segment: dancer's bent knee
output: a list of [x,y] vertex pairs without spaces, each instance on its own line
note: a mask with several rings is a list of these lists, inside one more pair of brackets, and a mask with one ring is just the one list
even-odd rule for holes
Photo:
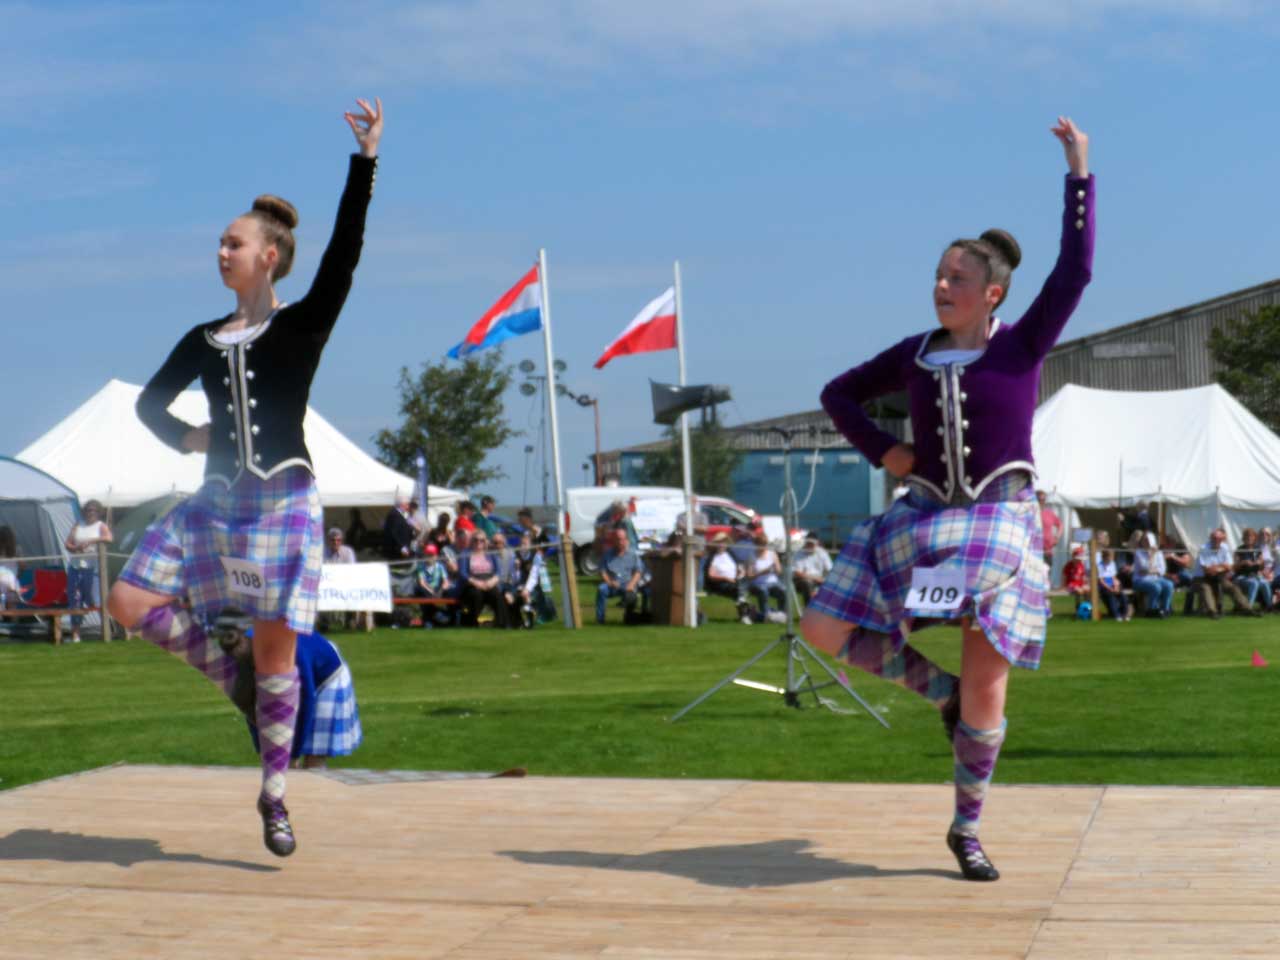
[[809,610],[805,612],[800,624],[801,633],[808,644],[833,657],[837,657],[842,653],[856,625],[821,612]]
[[107,601],[107,610],[110,616],[130,631],[135,630],[143,618],[153,609],[173,602],[173,597],[148,590],[123,581],[117,581],[110,590]]

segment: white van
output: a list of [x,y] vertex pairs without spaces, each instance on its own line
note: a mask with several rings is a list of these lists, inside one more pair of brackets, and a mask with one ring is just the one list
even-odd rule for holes
[[[569,519],[569,536],[574,544],[576,565],[581,573],[591,575],[597,573],[599,558],[592,547],[595,538],[597,518],[615,501],[622,501],[632,508],[632,520],[642,540],[647,537],[663,539],[674,529],[678,518],[685,510],[684,492],[679,488],[655,486],[605,486],[569,488],[566,492],[566,507]],[[699,510],[708,516],[708,536],[721,532],[727,532],[733,523],[749,525],[757,520],[756,512],[727,498],[695,494]],[[646,542],[635,545],[641,550],[646,549]]]

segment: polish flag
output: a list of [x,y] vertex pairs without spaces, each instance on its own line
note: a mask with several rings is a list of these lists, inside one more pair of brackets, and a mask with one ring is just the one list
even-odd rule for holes
[[616,356],[677,348],[676,314],[674,286],[647,305],[631,322],[618,338],[609,345],[594,366],[599,370]]

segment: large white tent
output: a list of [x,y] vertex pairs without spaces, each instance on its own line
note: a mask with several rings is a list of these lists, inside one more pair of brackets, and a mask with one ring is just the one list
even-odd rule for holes
[[[131,507],[170,493],[192,493],[201,485],[205,462],[204,454],[182,454],[161,443],[139,420],[134,407],[142,387],[113,379],[57,425],[21,452],[18,458],[59,479],[83,500],[96,499],[111,508]],[[398,494],[413,494],[415,480],[383,465],[360,449],[309,406],[304,422],[305,439],[315,467],[317,485],[324,507],[388,507]],[[208,402],[200,390],[183,392],[169,407],[172,414],[197,425],[209,421]],[[430,513],[452,507],[464,494],[431,485],[428,496]]]
[[1193,549],[1204,542],[1213,526],[1225,526],[1231,543],[1236,544],[1241,527],[1275,526],[1280,519],[1280,439],[1222,387],[1214,384],[1185,390],[1138,392],[1108,391],[1067,384],[1038,408],[1034,419],[1033,446],[1040,486],[1052,500],[1076,508],[1102,508],[1154,501],[1166,503],[1166,515],[1185,543]]

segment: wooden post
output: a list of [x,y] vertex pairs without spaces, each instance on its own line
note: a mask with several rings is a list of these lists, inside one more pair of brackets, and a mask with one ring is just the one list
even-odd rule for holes
[[1100,604],[1100,598],[1098,586],[1097,555],[1097,546],[1096,533],[1092,532],[1088,543],[1088,553],[1090,576],[1091,618],[1095,622],[1101,619]]
[[574,557],[574,546],[572,541],[567,535],[561,538],[561,556],[560,561],[564,568],[562,582],[565,586],[565,595],[562,600],[566,607],[566,625],[573,629],[581,627],[581,615],[579,606],[578,585]]
[[103,642],[111,642],[112,636],[111,619],[106,610],[105,599],[109,592],[108,570],[107,543],[100,542],[96,545],[97,551],[99,597],[98,608],[101,624],[101,634]]

